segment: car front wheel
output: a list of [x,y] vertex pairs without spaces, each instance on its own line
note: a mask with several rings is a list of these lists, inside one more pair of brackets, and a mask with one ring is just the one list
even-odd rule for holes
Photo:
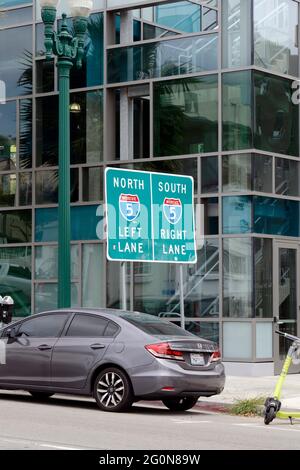
[[130,382],[125,373],[120,370],[121,369],[111,367],[100,372],[95,381],[94,388],[94,396],[98,406],[102,411],[117,412],[125,411],[129,409],[133,402],[133,396]]
[[163,399],[162,401],[164,405],[172,411],[186,411],[194,407],[198,400],[198,397],[177,397],[179,398],[173,397],[175,398],[171,398]]

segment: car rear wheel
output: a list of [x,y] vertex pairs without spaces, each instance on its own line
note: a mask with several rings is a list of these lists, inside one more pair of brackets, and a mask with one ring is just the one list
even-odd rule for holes
[[49,398],[54,395],[54,393],[42,392],[29,392],[32,396],[34,398],[38,400],[45,400]]
[[194,407],[198,400],[198,397],[173,397],[175,398],[171,398],[163,399],[162,401],[164,405],[172,411],[186,411]]
[[133,403],[133,397],[131,384],[126,374],[119,369],[111,367],[100,372],[95,381],[94,388],[94,396],[98,406],[102,411],[116,412],[127,411]]

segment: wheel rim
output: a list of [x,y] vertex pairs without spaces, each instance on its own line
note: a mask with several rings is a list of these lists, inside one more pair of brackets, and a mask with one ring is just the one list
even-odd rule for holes
[[123,379],[115,372],[108,372],[102,376],[98,382],[97,387],[97,394],[100,402],[104,407],[108,408],[112,408],[118,406],[122,402],[124,395],[125,391],[125,387]]

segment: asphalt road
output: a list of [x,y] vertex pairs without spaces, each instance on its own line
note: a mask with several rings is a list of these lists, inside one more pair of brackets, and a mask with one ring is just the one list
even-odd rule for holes
[[92,400],[81,398],[54,396],[45,403],[37,402],[28,394],[0,391],[0,449],[36,449],[40,450],[61,449],[95,449],[99,450],[126,449],[161,450],[194,449],[199,450],[226,449],[300,449],[300,422],[292,426],[286,421],[275,421],[270,426],[265,426],[260,418],[243,418],[194,410],[182,413],[172,413],[158,403],[157,405],[141,403],[134,405],[131,412],[119,414],[100,412]]

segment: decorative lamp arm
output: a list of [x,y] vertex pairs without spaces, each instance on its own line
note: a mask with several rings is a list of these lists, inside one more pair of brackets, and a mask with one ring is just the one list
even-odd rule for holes
[[46,59],[49,60],[52,58],[53,48],[54,34],[54,25],[56,17],[56,8],[52,6],[43,6],[42,9],[41,14],[43,22],[45,26],[45,40],[44,42],[46,55]]

